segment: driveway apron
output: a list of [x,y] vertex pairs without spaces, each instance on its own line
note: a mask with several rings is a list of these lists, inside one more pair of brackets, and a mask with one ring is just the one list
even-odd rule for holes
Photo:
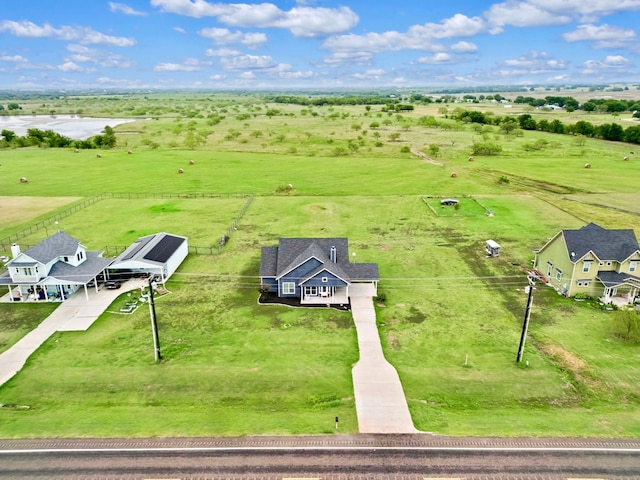
[[351,296],[351,308],[354,321],[357,331],[360,358],[354,367],[352,373],[359,429],[359,433],[418,433],[413,424],[404,393],[397,371],[384,357],[376,323],[375,311],[372,296]]
[[77,292],[62,303],[44,320],[33,330],[11,347],[0,355],[0,386],[12,378],[24,365],[29,357],[56,331],[86,331],[95,321],[120,294],[133,290],[141,288],[145,282],[140,280],[129,280],[123,284],[122,288],[117,290],[101,290],[97,291],[90,289],[87,300],[83,291]]

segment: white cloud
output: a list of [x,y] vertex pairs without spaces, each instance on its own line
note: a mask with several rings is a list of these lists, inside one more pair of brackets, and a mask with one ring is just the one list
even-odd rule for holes
[[250,72],[244,72],[238,75],[238,78],[244,80],[253,80],[256,78],[255,74],[249,71]]
[[478,46],[471,42],[461,41],[451,45],[451,50],[452,50],[458,53],[473,53],[478,51]]
[[73,62],[68,61],[56,67],[60,70],[66,72],[89,73],[95,72],[95,69],[91,68],[87,68],[80,66]]
[[509,59],[502,62],[504,66],[515,69],[514,71],[522,70],[531,74],[536,74],[549,73],[558,70],[563,70],[567,68],[567,64],[565,61],[557,60],[553,58],[545,52],[538,52],[535,51],[524,54],[516,59]]
[[220,59],[221,66],[227,70],[246,70],[244,69],[257,70],[271,68],[275,67],[278,64],[269,56],[259,55],[242,55],[235,57],[224,57]]
[[369,69],[364,72],[358,73],[353,74],[352,77],[361,80],[378,80],[387,73],[384,69]]
[[388,31],[381,33],[369,33],[364,35],[348,34],[329,38],[324,42],[323,47],[334,52],[345,51],[354,51],[376,53],[390,51],[411,50],[430,51],[435,52],[445,50],[436,40],[447,38],[464,37],[473,36],[486,30],[485,22],[477,17],[471,18],[461,14],[457,14],[450,18],[445,19],[438,23],[429,23],[422,25],[413,25],[406,32]]
[[357,25],[359,18],[349,7],[328,8],[320,7],[315,8],[302,5],[297,6],[287,11],[282,10],[272,3],[247,4],[243,3],[212,3],[202,0],[151,0],[151,6],[160,7],[161,11],[199,18],[206,17],[214,17],[221,23],[228,25],[242,27],[281,28],[290,30],[295,37],[321,37],[344,32]]
[[40,26],[28,21],[17,22],[8,20],[5,20],[0,23],[0,32],[8,32],[18,37],[29,38],[52,38],[64,41],[76,41],[82,44],[102,44],[121,47],[135,46],[136,42],[133,38],[118,37],[106,35],[87,27],[77,27],[63,26],[59,28],[55,28],[48,24]]
[[28,61],[26,58],[19,55],[15,55],[11,56],[7,55],[2,55],[4,56],[0,56],[0,61],[13,62],[20,63],[24,63]]
[[451,64],[456,63],[452,56],[449,53],[440,52],[428,57],[420,57],[417,61],[424,64]]
[[186,72],[201,71],[204,66],[209,66],[213,63],[209,62],[204,62],[194,58],[188,58],[180,64],[172,63],[163,63],[159,64],[154,67],[154,71],[162,72],[171,71],[175,72],[180,71]]
[[217,45],[224,45],[237,43],[245,45],[249,47],[256,47],[266,42],[267,42],[267,36],[263,33],[243,33],[239,31],[233,32],[225,28],[205,28],[198,31],[199,36],[210,39]]
[[147,14],[146,12],[138,11],[134,10],[133,8],[125,4],[113,2],[109,2],[109,8],[112,13],[122,13],[127,15],[140,16],[146,16]]
[[223,80],[227,77],[225,75],[217,74],[213,74],[215,75],[211,75],[210,74],[209,79],[216,81]]
[[76,44],[69,44],[66,49],[71,53],[69,59],[72,61],[78,63],[83,63],[90,62],[105,67],[129,68],[133,66],[133,63],[127,58],[111,52],[94,49],[89,48],[85,46]]
[[596,22],[600,17],[617,13],[640,10],[640,0],[522,0],[508,0],[504,2],[492,5],[484,14],[490,24],[494,26],[494,33],[500,31],[506,25],[523,27],[565,24],[573,21],[588,22]]
[[365,51],[349,51],[347,52],[335,52],[329,56],[323,59],[323,63],[327,66],[333,67],[341,65],[352,65],[354,64],[361,65],[370,63],[373,58],[373,54]]
[[634,30],[616,26],[611,26],[606,24],[599,26],[591,24],[579,25],[573,32],[563,34],[563,38],[568,42],[587,41],[593,41],[596,48],[628,48],[634,50],[638,49],[636,34]]
[[238,56],[242,54],[242,51],[226,48],[221,48],[219,49],[207,49],[204,54],[207,56],[228,57],[233,56]]
[[173,30],[179,33],[183,34],[187,34],[186,30],[180,27],[173,27]]
[[602,72],[614,69],[617,70],[626,70],[632,66],[632,62],[626,58],[620,55],[613,55],[609,56],[606,56],[604,60],[589,60],[583,63],[584,67],[581,73],[588,75],[594,75],[601,74]]

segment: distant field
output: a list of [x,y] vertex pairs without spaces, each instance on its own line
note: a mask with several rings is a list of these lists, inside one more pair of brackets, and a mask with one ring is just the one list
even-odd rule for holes
[[24,222],[29,222],[41,215],[78,200],[80,197],[49,197],[44,201],[42,197],[36,196],[0,196],[0,205],[2,205],[2,209],[0,209],[0,231],[5,228],[13,224]]
[[[386,298],[375,307],[386,358],[398,369],[417,429],[451,435],[640,436],[638,345],[621,340],[614,312],[605,312],[565,298],[540,285],[536,290],[529,339],[524,353],[529,365],[516,365],[515,358],[526,300],[524,271],[531,266],[533,251],[562,228],[578,228],[591,220],[610,228],[634,228],[640,237],[640,152],[625,144],[531,132],[506,136],[495,128],[449,123],[433,104],[409,114],[391,115],[361,106],[308,108],[260,103],[254,99],[208,98],[197,104],[187,95],[174,99],[181,112],[144,111],[150,119],[118,128],[120,147],[103,152],[44,149],[2,150],[2,168],[15,174],[0,176],[1,206],[22,202],[22,197],[41,198],[41,209],[0,223],[1,238],[63,210],[67,201],[107,192],[156,193],[253,193],[255,198],[220,255],[190,255],[168,284],[171,293],[157,302],[164,363],[153,365],[148,312],[141,309],[132,315],[104,314],[88,332],[55,334],[32,358],[22,372],[0,389],[0,402],[31,406],[29,411],[0,410],[0,437],[151,436],[275,434],[317,434],[334,432],[334,418],[339,415],[342,434],[358,432],[350,369],[359,356],[351,314],[327,309],[299,309],[257,305],[260,247],[275,244],[281,236],[347,236],[356,262],[378,262],[381,275],[379,291]],[[216,198],[142,198],[101,200],[60,220],[59,226],[91,249],[123,244],[157,230],[189,236],[190,245],[214,245],[236,216],[245,197]],[[10,318],[0,310],[1,342],[12,343],[48,312]],[[498,141],[501,155],[469,157],[473,141]],[[448,206],[445,215],[434,215],[422,198],[432,196],[430,206],[440,211],[439,197],[461,197],[460,211]],[[500,258],[486,259],[483,242],[491,238],[503,246]],[[416,124],[422,115],[435,115],[449,126],[431,129]],[[108,103],[112,115],[121,117],[123,107],[142,104],[124,99]],[[402,149],[416,147],[444,165],[439,167]],[[30,245],[45,237],[41,229],[20,241]],[[472,108],[491,109],[497,115],[509,109],[483,103]],[[184,141],[198,136],[205,140],[189,149]],[[271,107],[283,110],[275,116],[265,115]],[[213,114],[226,117],[209,126]]]

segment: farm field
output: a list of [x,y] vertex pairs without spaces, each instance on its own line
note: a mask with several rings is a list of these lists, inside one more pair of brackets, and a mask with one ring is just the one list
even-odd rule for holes
[[[357,139],[362,129],[350,129],[362,106],[333,109],[350,115],[327,120],[309,114],[222,120],[219,125],[248,132],[264,129],[263,138],[220,140],[218,131],[196,148],[187,150],[170,127],[175,118],[123,125],[144,133],[121,135],[128,142],[97,157],[92,150],[24,149],[1,151],[2,165],[18,177],[0,176],[1,201],[28,215],[1,218],[0,239],[20,232],[19,244],[32,245],[46,236],[43,228],[24,233],[30,225],[51,218],[80,199],[107,193],[132,194],[131,198],[103,198],[60,218],[58,226],[93,250],[121,246],[157,230],[188,236],[190,246],[215,246],[248,198],[237,193],[256,195],[223,250],[217,255],[190,255],[167,285],[170,293],[156,302],[164,362],[154,365],[147,310],[140,309],[130,316],[106,312],[86,333],[57,333],[34,354],[23,371],[0,389],[0,402],[31,406],[28,411],[0,409],[1,437],[317,434],[334,432],[334,416],[340,416],[340,433],[358,432],[350,370],[358,357],[355,330],[349,312],[258,305],[260,246],[275,245],[281,236],[347,236],[357,262],[378,262],[381,275],[377,317],[385,354],[399,372],[416,427],[422,431],[453,435],[639,436],[638,344],[621,339],[615,312],[605,312],[560,296],[549,288],[537,287],[524,365],[514,363],[526,301],[524,269],[531,267],[532,251],[562,228],[578,228],[591,220],[608,228],[632,228],[640,235],[637,186],[640,178],[640,157],[622,161],[633,146],[591,139],[579,146],[571,136],[526,132],[521,137],[484,132],[503,144],[502,155],[469,157],[469,146],[479,134],[468,124],[448,131],[412,125],[407,131],[395,117],[385,134],[396,130],[402,138],[378,148],[367,144],[346,155],[334,153],[335,144]],[[0,318],[9,345],[47,311],[9,316],[3,307]],[[436,141],[441,167],[400,149],[407,144],[426,151]],[[489,237],[502,244],[502,256],[487,260],[482,248]],[[542,138],[550,143],[541,151],[527,151],[522,145]],[[439,206],[440,197],[460,197],[460,208]],[[153,148],[141,141],[150,129],[161,144]],[[314,144],[313,138],[343,137],[328,144]],[[251,104],[241,104],[238,112],[256,110]],[[192,198],[159,196],[191,193]],[[274,138],[285,131],[284,146]],[[204,199],[196,193],[224,195]]]

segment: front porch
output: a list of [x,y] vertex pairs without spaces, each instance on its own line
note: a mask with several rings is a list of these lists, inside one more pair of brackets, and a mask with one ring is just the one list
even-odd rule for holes
[[306,286],[302,288],[301,305],[305,304],[309,305],[314,304],[339,304],[341,305],[349,303],[348,294],[348,287],[341,287],[323,286],[319,287],[311,286]]

